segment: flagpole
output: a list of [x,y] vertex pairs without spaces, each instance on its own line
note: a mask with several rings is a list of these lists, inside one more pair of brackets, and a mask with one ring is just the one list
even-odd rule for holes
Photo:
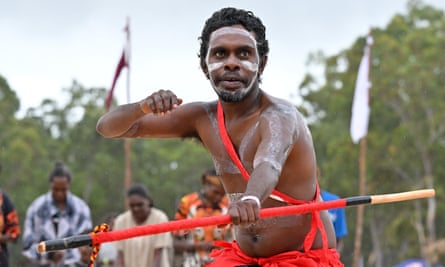
[[127,70],[127,79],[126,83],[127,99],[127,103],[130,103],[130,66],[129,62],[131,61],[131,47],[130,28],[130,19],[131,18],[127,17],[127,22],[125,30],[127,35],[126,36],[127,47],[126,48]]
[[[359,157],[358,161],[359,165],[359,195],[366,195],[366,165],[367,143],[367,139],[366,139],[369,117],[369,109],[367,114],[364,132],[360,133],[362,136],[360,139]],[[364,206],[362,205],[357,207],[356,229],[354,245],[353,267],[359,267],[363,266],[362,247],[363,226],[364,210]],[[369,79],[371,56],[371,52],[372,38],[370,32],[367,37],[364,57],[368,56],[367,59],[366,66],[360,66],[360,68],[365,67],[366,69],[366,77],[361,77],[362,78],[366,78],[366,81],[360,85],[358,81],[356,86],[364,86],[366,89],[366,99],[368,103],[361,103],[369,107],[370,94],[369,91],[370,86]],[[361,78],[359,77],[357,79]]]
[[[127,103],[130,103],[130,47],[130,20],[128,16],[126,20],[126,25],[124,29],[126,36],[126,43],[116,68],[111,87],[105,102],[105,106],[108,113],[111,106],[113,98],[113,94],[115,87],[117,81],[122,71],[125,67],[127,68],[126,91],[127,99]],[[130,139],[124,137],[124,179],[123,183],[124,195],[125,195],[132,182],[131,161],[131,146]],[[126,202],[124,202],[124,206],[126,206]]]
[[[361,244],[363,232],[363,228],[364,206],[362,205],[357,207],[356,229],[354,245],[354,250],[353,267],[360,267],[361,257],[362,259],[361,252]],[[367,146],[366,137],[363,137],[360,141],[359,164],[359,195],[365,195],[366,189],[366,154]]]
[[[125,168],[124,181],[124,193],[125,195],[132,183],[132,179],[131,156],[131,142],[129,138],[125,138],[124,141]],[[127,17],[126,28],[125,26],[126,38],[126,46],[125,50],[127,63],[127,74],[126,85],[127,103],[130,103],[130,63],[129,65],[131,53],[130,47],[131,49],[130,36],[130,19],[131,18]]]

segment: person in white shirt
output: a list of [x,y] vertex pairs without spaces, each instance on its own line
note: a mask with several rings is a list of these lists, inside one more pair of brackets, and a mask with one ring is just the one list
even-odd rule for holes
[[[171,233],[161,233],[161,234],[142,236],[119,241],[114,243],[118,251],[118,258],[117,262],[119,267],[139,267],[143,266],[158,267],[170,267],[170,258],[169,260],[170,251],[172,251],[173,241]],[[139,184],[134,184],[128,189],[127,196],[129,210],[121,214],[115,219],[114,230],[125,229],[138,226],[150,224],[157,224],[167,222],[168,218],[165,212],[154,207],[152,199],[143,185]]]

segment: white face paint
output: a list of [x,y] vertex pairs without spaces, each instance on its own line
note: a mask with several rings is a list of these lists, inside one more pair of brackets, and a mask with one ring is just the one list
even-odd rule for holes
[[[259,69],[259,56],[257,48],[257,43],[254,37],[251,33],[244,29],[232,27],[224,27],[215,31],[211,34],[207,54],[205,61],[209,72],[209,79],[213,88],[218,95],[226,101],[238,101],[243,99],[251,90],[257,78]],[[216,85],[211,73],[215,70],[224,66],[224,62],[218,62],[210,63],[210,53],[212,40],[226,34],[235,34],[247,37],[252,41],[252,44],[255,49],[255,53],[256,57],[254,62],[247,60],[240,59],[239,64],[244,68],[254,73],[248,86],[235,91],[227,90]]]
[[213,72],[214,70],[219,68],[222,67],[223,63],[224,62],[220,62],[210,63],[208,61],[208,57],[207,55],[206,62],[208,69],[209,73]]
[[[240,65],[241,65],[246,68],[253,72],[257,72],[258,70],[258,63],[256,63],[246,60],[240,60]],[[211,72],[223,66],[224,63],[222,62],[209,63],[208,57],[207,55],[206,62],[209,72]]]
[[[241,65],[242,65],[246,68],[253,72],[257,73],[258,71],[258,63],[256,63],[246,60],[241,60]],[[257,61],[259,60],[258,58]]]

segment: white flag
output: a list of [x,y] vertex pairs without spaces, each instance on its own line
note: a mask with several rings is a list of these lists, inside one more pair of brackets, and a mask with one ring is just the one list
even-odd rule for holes
[[355,86],[355,91],[353,100],[351,121],[350,128],[350,132],[353,143],[358,143],[361,139],[367,135],[369,118],[370,113],[369,100],[369,90],[371,86],[369,79],[370,57],[370,48],[373,42],[372,37],[368,36],[364,54],[359,67],[357,78]]

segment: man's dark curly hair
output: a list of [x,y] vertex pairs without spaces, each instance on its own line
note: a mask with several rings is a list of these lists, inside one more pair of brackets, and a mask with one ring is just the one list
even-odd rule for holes
[[200,57],[201,63],[205,63],[205,60],[208,49],[209,41],[211,33],[218,29],[223,27],[237,25],[237,24],[241,25],[250,32],[254,32],[257,43],[257,47],[260,58],[265,55],[267,55],[269,51],[269,47],[265,32],[266,29],[261,20],[252,13],[254,12],[228,7],[212,13],[214,14],[206,21],[200,37],[198,38],[201,42],[199,57]]
[[49,180],[51,183],[54,179],[54,177],[66,177],[69,183],[70,181],[71,183],[72,175],[70,169],[61,161],[57,161],[55,164],[54,169],[50,172],[49,176]]

